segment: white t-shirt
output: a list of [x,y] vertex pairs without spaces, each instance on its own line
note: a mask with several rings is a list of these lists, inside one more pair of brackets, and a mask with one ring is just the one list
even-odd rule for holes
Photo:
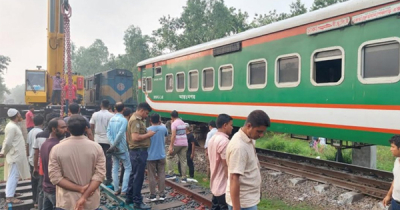
[[213,137],[216,132],[218,131],[217,128],[212,128],[207,134],[206,141],[204,147],[206,149],[207,149],[209,140]]
[[107,110],[101,110],[97,112],[96,112],[93,114],[91,119],[90,120],[90,124],[95,124],[94,137],[95,142],[103,144],[110,144],[110,143],[107,137],[107,130],[108,124],[110,120],[114,115]]
[[320,145],[326,145],[326,138],[319,137],[321,138],[319,138],[320,142],[319,141]]
[[400,158],[396,158],[395,163],[394,161],[393,176],[393,189],[392,196],[394,200],[399,201],[400,201],[400,162]]
[[[29,159],[29,164],[32,166],[34,166],[33,159],[34,161],[34,148],[33,146],[35,142],[37,134],[43,131],[42,129],[38,127],[34,127],[28,134],[28,140],[27,142],[29,146],[29,156],[28,161]],[[39,148],[39,145],[36,146]]]

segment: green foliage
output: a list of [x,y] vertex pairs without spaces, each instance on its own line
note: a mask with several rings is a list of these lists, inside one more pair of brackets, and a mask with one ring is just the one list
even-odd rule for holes
[[349,1],[347,0],[314,0],[314,2],[311,8],[310,7],[310,11],[314,11],[331,5],[342,2]]
[[317,208],[315,207],[310,207],[306,205],[300,204],[296,206],[291,206],[287,204],[281,200],[277,199],[273,199],[265,198],[264,199],[263,198],[257,206],[259,210],[275,210],[279,209],[292,210],[311,210],[311,209],[315,210]]
[[[309,142],[307,141],[294,139],[290,138],[288,134],[271,134],[266,136],[262,139],[257,140],[256,147],[279,151],[305,156],[311,157],[315,157],[319,156],[321,159],[335,161],[336,149],[333,147],[328,145],[322,148],[319,144],[319,152],[309,146]],[[351,153],[351,149],[347,149],[342,151],[343,157],[345,163],[351,163],[352,156]]]
[[3,74],[4,74],[7,69],[8,66],[11,61],[11,59],[10,58],[6,56],[0,55],[0,101],[1,103],[4,99],[4,94],[9,93],[9,91],[6,86],[5,83],[4,79],[2,75]]
[[[256,147],[261,148],[284,152],[310,157],[315,157],[320,156],[320,158],[326,160],[335,161],[336,153],[337,150],[333,147],[328,145],[322,150],[317,152],[314,148],[310,148],[309,141],[294,139],[290,138],[290,136],[286,134],[278,134],[268,133],[265,137],[256,141]],[[377,146],[377,169],[381,170],[390,171],[393,169],[393,165],[395,158],[390,151],[390,147],[386,146]],[[343,158],[345,163],[352,163],[352,149],[343,149],[342,152]]]
[[230,9],[225,5],[223,0],[188,0],[186,6],[183,7],[184,10],[180,17],[176,18],[172,18],[169,16],[163,16],[159,21],[162,27],[152,32],[158,49],[162,52],[170,52],[185,48],[234,34],[244,31],[250,28],[246,21],[248,17],[247,13],[232,7]]
[[83,75],[89,75],[93,74],[107,70],[105,65],[108,61],[109,52],[103,41],[99,39],[96,39],[93,44],[86,48],[84,47],[80,47],[75,51],[75,46],[71,49],[73,50],[72,55],[72,70]]

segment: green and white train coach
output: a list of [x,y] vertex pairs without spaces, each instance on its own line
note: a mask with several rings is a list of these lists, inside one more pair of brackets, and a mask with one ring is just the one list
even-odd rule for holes
[[138,63],[140,100],[148,102],[152,108],[164,117],[169,117],[172,110],[177,110],[184,120],[202,123],[215,119],[218,114],[225,113],[234,117],[234,126],[242,126],[248,114],[252,111],[258,109],[264,110],[270,117],[272,122],[271,131],[311,136],[321,136],[333,139],[381,145],[387,145],[390,137],[394,134],[400,134],[400,1],[390,0],[352,0],[336,5],[241,33],[142,61]]

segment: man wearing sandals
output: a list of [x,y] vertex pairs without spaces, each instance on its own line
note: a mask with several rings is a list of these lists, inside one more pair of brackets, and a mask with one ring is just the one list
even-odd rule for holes
[[6,202],[8,203],[19,204],[24,202],[16,198],[16,197],[20,195],[16,193],[15,194],[19,178],[24,180],[30,178],[29,166],[27,156],[24,137],[21,130],[17,123],[22,121],[22,118],[19,112],[15,109],[11,108],[7,112],[10,122],[6,125],[5,130],[5,137],[0,155],[1,159],[5,157],[4,173],[4,177],[7,181],[6,186]]

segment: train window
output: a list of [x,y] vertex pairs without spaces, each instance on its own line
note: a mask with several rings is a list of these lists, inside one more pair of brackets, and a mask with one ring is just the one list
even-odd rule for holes
[[198,90],[199,78],[198,70],[193,70],[189,71],[188,83],[189,85],[188,87],[189,91],[196,91]]
[[146,91],[149,93],[153,92],[152,91],[152,78],[151,77],[147,77],[146,80]]
[[212,68],[205,68],[207,69],[203,69],[202,74],[202,89],[205,91],[210,91],[214,89],[214,69]]
[[316,86],[321,86],[338,85],[343,81],[344,77],[344,52],[343,48],[339,47],[330,47],[332,48],[327,48],[314,51],[312,56],[311,83]]
[[266,86],[267,80],[267,61],[264,59],[256,59],[258,60],[253,60],[248,63],[247,68],[247,84],[248,88],[253,89],[258,89],[263,88]]
[[162,68],[160,67],[156,67],[155,70],[155,75],[162,75]]
[[176,74],[176,88],[177,92],[183,92],[185,88],[185,76],[184,72],[180,72]]
[[400,38],[388,38],[379,40],[366,42],[361,45],[359,51],[359,58],[358,77],[361,82],[367,84],[388,83],[392,83],[400,81]]
[[297,87],[300,82],[300,55],[298,54],[287,54],[289,55],[284,55],[280,56],[276,59],[275,70],[275,83],[277,87]]
[[218,75],[219,80],[218,81],[219,89],[222,90],[228,90],[232,89],[233,85],[233,66],[231,65],[224,65],[219,68]]
[[165,84],[165,88],[166,92],[172,92],[173,90],[173,76],[172,74],[168,74],[166,75]]

